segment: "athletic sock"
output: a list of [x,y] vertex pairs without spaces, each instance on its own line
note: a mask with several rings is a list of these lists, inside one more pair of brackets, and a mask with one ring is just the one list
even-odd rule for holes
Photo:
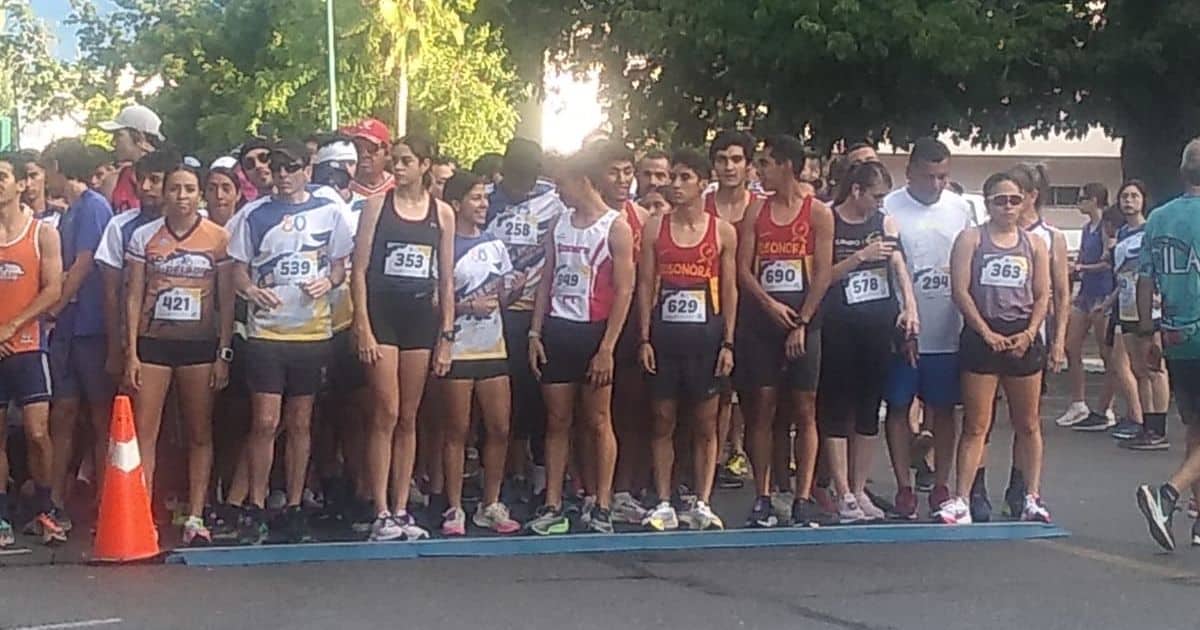
[[35,485],[34,496],[34,506],[37,513],[49,513],[53,508],[53,504],[51,498],[51,489],[47,486]]
[[1160,436],[1166,437],[1166,413],[1146,413],[1144,416],[1144,425],[1146,429],[1155,433]]
[[1169,483],[1164,483],[1160,488],[1160,492],[1171,502],[1171,509],[1177,503],[1180,497],[1179,491]]

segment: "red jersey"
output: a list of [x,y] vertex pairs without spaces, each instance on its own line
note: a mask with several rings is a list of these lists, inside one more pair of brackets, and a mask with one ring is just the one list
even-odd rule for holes
[[755,274],[764,290],[776,298],[795,308],[801,304],[808,288],[813,251],[813,243],[811,237],[811,211],[813,200],[811,196],[806,198],[796,217],[789,223],[781,225],[773,221],[771,209],[772,200],[768,198],[763,204],[753,226],[756,243],[754,264]]
[[118,173],[116,183],[111,194],[110,202],[114,215],[129,209],[140,207],[140,200],[138,194],[138,186],[133,165],[126,165]]
[[711,305],[713,314],[720,314],[719,293],[719,243],[717,217],[709,214],[705,234],[698,244],[688,247],[679,246],[674,240],[671,234],[669,217],[664,217],[655,244],[657,270],[663,294],[689,292],[695,297],[705,300]]
[[[716,189],[704,195],[704,211],[714,216],[720,218],[719,210],[716,203]],[[750,190],[746,209],[748,209],[754,202],[764,197]],[[740,224],[741,220],[733,224],[735,225]]]
[[639,261],[641,252],[643,223],[636,209],[636,206],[630,201],[626,201],[624,205],[624,215],[631,229],[633,237],[633,254],[635,263]]
[[[39,231],[42,227],[42,222],[30,217],[23,231],[14,240],[0,245],[0,294],[3,298],[0,302],[0,322],[7,323],[30,305],[41,290],[41,254],[38,242]],[[10,339],[0,341],[7,343],[12,354],[41,350],[41,332],[38,318],[34,318],[21,327]]]

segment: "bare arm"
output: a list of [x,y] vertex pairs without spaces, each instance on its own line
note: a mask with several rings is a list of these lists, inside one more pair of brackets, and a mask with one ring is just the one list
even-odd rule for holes
[[[903,253],[896,247],[890,257],[890,262],[899,290],[902,308],[913,318],[917,318],[917,310],[912,279],[906,264]],[[894,238],[899,238],[899,233],[895,221],[892,216],[885,216],[883,225],[885,235]]]
[[217,300],[219,315],[219,348],[226,348],[231,347],[234,326],[236,294],[234,286],[234,264],[227,259],[223,264],[219,264],[217,271]]
[[125,314],[124,321],[124,333],[125,347],[129,349],[127,362],[137,357],[136,347],[142,310],[145,298],[145,263],[128,258],[125,263],[124,275],[126,286]]
[[40,279],[39,292],[26,308],[21,311],[7,324],[13,329],[19,329],[45,313],[59,300],[62,286],[62,263],[60,242],[58,232],[48,226],[38,224],[38,245],[40,252]]
[[62,281],[62,287],[59,297],[47,312],[51,315],[56,316],[66,307],[79,291],[87,277],[93,271],[94,265],[93,252],[89,250],[82,250],[77,253],[75,260],[65,274]]
[[736,281],[738,268],[737,252],[738,240],[737,232],[729,222],[719,219],[717,223],[720,246],[720,272],[719,291],[724,324],[722,341],[729,343],[733,343],[737,315],[738,285]]
[[1049,271],[1052,290],[1052,297],[1054,306],[1053,311],[1056,315],[1052,343],[1060,348],[1065,346],[1070,309],[1070,294],[1071,290],[1066,239],[1061,231],[1054,231],[1052,241],[1052,254],[1048,254],[1049,261],[1053,261]]
[[813,269],[811,286],[799,313],[800,321],[809,322],[816,314],[832,281],[832,269],[834,222],[832,211],[825,204],[814,201],[811,209],[810,236],[814,241]]
[[740,289],[765,307],[769,306],[774,301],[761,285],[754,269],[754,263],[757,246],[757,241],[754,227],[765,204],[763,200],[757,200],[748,207],[743,220],[739,225],[737,232],[736,261],[736,276]]
[[637,292],[638,322],[640,335],[639,339],[644,342],[649,341],[652,315],[657,289],[657,269],[656,254],[654,243],[646,239],[659,233],[664,217],[653,217],[643,227],[643,243],[640,262],[637,271],[638,275]]
[[[1033,289],[1034,303],[1029,326],[1026,332],[1034,339],[1039,332],[1048,312],[1051,295],[1051,271],[1050,257],[1045,245],[1036,239],[1031,239],[1033,246]],[[1062,265],[1065,271],[1065,259]],[[1057,287],[1054,291],[1057,298]]]
[[437,262],[439,274],[438,280],[439,304],[441,319],[440,331],[452,331],[454,327],[455,312],[454,289],[454,231],[455,220],[453,211],[449,205],[440,201],[436,203],[441,231]]
[[611,353],[615,348],[628,316],[633,294],[635,279],[635,267],[633,259],[633,237],[631,228],[624,218],[619,218],[610,226],[609,239],[609,246],[613,264],[614,302],[608,318],[605,334],[601,342],[601,351]]
[[963,315],[965,324],[982,336],[993,332],[982,316],[970,292],[973,271],[971,262],[979,242],[979,230],[984,228],[970,228],[965,230],[956,238],[951,255],[951,281],[953,301]]
[[372,337],[370,320],[367,307],[367,296],[366,277],[375,231],[383,205],[383,195],[378,195],[367,200],[364,205],[355,239],[350,276],[350,285],[355,335],[360,341]]
[[555,244],[553,235],[557,220],[549,227],[544,247],[545,251],[542,276],[536,291],[530,330],[531,335],[536,333],[539,337],[542,330],[545,315],[548,309],[551,285],[554,281],[556,264]]
[[105,291],[103,302],[109,357],[116,357],[123,348],[124,332],[122,324],[123,316],[121,304],[124,285],[123,271],[102,263],[98,266],[102,278]]

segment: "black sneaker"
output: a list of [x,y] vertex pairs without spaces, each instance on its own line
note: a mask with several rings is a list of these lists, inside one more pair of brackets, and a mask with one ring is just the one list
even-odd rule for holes
[[282,520],[285,538],[287,543],[296,544],[311,542],[314,540],[309,528],[307,515],[305,514],[300,506],[292,506],[285,509]]
[[1103,414],[1097,413],[1093,411],[1083,420],[1071,426],[1072,430],[1084,432],[1101,432],[1113,427],[1116,423]]
[[831,515],[825,512],[812,498],[807,499],[798,499],[793,502],[791,512],[791,523],[793,527],[818,527],[835,523],[836,519]]
[[591,516],[587,524],[588,529],[594,533],[607,534],[613,534],[614,530],[612,518],[610,510],[605,508],[596,507],[591,512]]
[[239,545],[259,545],[265,541],[269,533],[264,509],[256,507],[243,508],[238,519],[237,532],[237,541]]
[[1136,492],[1136,497],[1138,506],[1145,518],[1151,535],[1160,546],[1169,551],[1173,551],[1176,547],[1172,527],[1172,519],[1178,497],[1178,493],[1164,483],[1163,485],[1156,489],[1148,485],[1140,485]]
[[1137,451],[1161,451],[1168,450],[1170,446],[1169,441],[1163,436],[1159,435],[1153,430],[1145,429],[1136,437],[1132,439],[1119,441],[1118,446],[1125,449]]
[[745,480],[731,472],[726,466],[718,466],[716,475],[717,487],[721,489],[739,489],[744,488]]
[[1200,547],[1200,519],[1193,521],[1191,533],[1191,547]]
[[915,466],[916,470],[915,479],[915,488],[918,492],[927,493],[931,491],[936,481],[934,471],[926,464],[924,460],[919,460]]
[[[1014,479],[1012,484],[1006,489],[1004,497],[1005,506],[1007,509],[1007,516],[1014,518],[1019,518],[1023,511],[1024,507],[1024,499],[1026,492],[1026,487],[1023,479]],[[977,493],[972,493],[973,496]]]
[[987,495],[983,493],[972,493],[969,502],[969,507],[973,523],[985,523],[990,521],[992,510],[992,505]]
[[776,526],[778,521],[771,504],[770,497],[762,496],[755,499],[753,506],[752,511],[747,521],[747,527],[756,528],[771,528]]
[[220,504],[210,509],[206,520],[213,524],[210,529],[214,541],[225,541],[229,542],[236,541],[239,536],[239,523],[243,511],[241,507],[227,504]]

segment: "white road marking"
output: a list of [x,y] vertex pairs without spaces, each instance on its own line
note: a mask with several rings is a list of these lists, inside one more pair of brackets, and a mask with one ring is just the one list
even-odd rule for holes
[[29,626],[21,626],[9,629],[12,630],[63,630],[79,628],[88,628],[123,623],[123,618],[105,618],[101,619],[96,619],[57,623]]
[[1090,560],[1102,562],[1113,566],[1157,576],[1168,579],[1194,579],[1200,577],[1194,572],[1169,567],[1151,563],[1124,556],[1054,540],[1036,540],[1032,542],[1063,553]]
[[32,553],[32,549],[23,548],[18,549],[0,550],[0,557],[7,556],[12,556],[28,554]]

